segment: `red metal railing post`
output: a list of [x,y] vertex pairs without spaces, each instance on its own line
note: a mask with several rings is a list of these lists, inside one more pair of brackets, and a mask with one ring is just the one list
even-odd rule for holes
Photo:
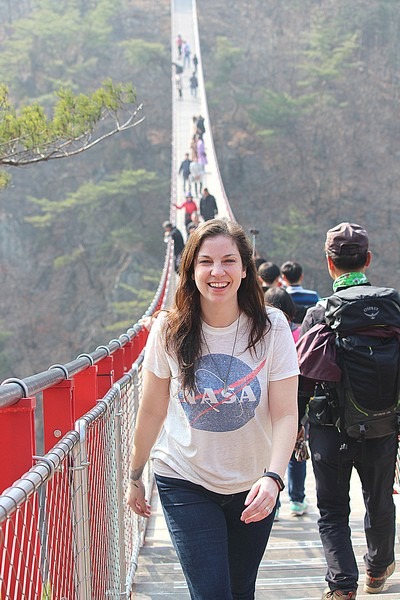
[[44,444],[45,452],[48,452],[59,440],[63,436],[69,431],[74,428],[75,417],[74,410],[74,380],[68,379],[43,391],[43,411],[44,433]]
[[113,353],[114,365],[115,377],[115,381],[117,381],[124,376],[124,356],[125,352],[123,347],[121,347]]
[[132,353],[132,363],[137,359],[139,355],[142,351],[146,343],[149,333],[146,327],[142,327],[138,333],[133,337],[132,342],[133,346]]
[[99,399],[98,382],[98,369],[97,365],[93,365],[82,371],[74,376],[75,389],[74,400],[74,422],[81,417],[92,408],[96,405],[96,401]]
[[24,473],[32,467],[33,463],[32,457],[36,454],[34,415],[36,404],[36,397],[31,397],[22,399],[12,406],[0,409],[0,434],[2,453],[0,475],[0,492],[12,485]]
[[124,370],[125,372],[130,370],[134,361],[134,345],[133,341],[129,341],[124,347],[125,352],[124,355]]
[[97,374],[98,384],[98,392],[99,398],[103,398],[106,394],[111,388],[115,380],[114,361],[113,354],[101,360],[97,364],[98,370]]

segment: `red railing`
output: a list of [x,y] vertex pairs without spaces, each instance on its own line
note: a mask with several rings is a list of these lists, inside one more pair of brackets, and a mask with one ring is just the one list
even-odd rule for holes
[[[139,322],[125,333],[89,354],[82,354],[70,363],[53,365],[46,371],[24,379],[7,379],[0,387],[0,438],[2,442],[2,457],[0,464],[0,523],[0,598],[17,600],[21,598],[37,599],[113,597],[113,589],[130,568],[122,537],[127,536],[129,550],[139,545],[140,525],[132,523],[133,516],[124,514],[121,492],[126,479],[121,464],[127,469],[129,447],[132,441],[135,412],[139,396],[141,355],[147,340],[148,330]],[[175,279],[173,264],[173,245],[169,243],[160,284],[153,301],[144,316],[150,316],[165,304],[170,287]],[[43,418],[44,457],[37,455],[39,433],[36,429],[35,409],[42,406]],[[121,514],[110,519],[110,513],[118,507]],[[122,437],[126,447],[122,452],[118,441]],[[123,523],[130,521],[127,533]],[[123,460],[115,461],[124,452]]]

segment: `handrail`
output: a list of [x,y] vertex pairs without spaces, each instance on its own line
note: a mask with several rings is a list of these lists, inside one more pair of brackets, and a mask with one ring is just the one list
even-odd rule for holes
[[[107,345],[99,346],[89,354],[80,354],[76,359],[64,364],[52,365],[46,370],[22,379],[10,378],[3,381],[0,386],[0,409],[11,406],[23,398],[34,396],[42,391],[60,383],[65,380],[83,371],[90,366],[97,363],[104,358],[113,354],[135,338],[144,327],[139,321],[116,339],[111,340]],[[151,316],[161,305],[171,272],[170,267],[171,257],[173,250],[172,245],[168,244],[166,251],[163,269],[158,288],[150,305],[142,317]]]

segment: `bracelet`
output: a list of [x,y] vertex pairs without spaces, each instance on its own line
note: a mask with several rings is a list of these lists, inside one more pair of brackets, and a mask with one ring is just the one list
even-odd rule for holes
[[285,485],[282,479],[277,473],[269,471],[264,470],[263,477],[268,477],[272,479],[276,482],[280,492],[281,492],[285,489]]

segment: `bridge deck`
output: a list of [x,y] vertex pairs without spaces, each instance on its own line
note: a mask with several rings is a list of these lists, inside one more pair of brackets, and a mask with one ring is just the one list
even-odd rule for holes
[[[311,600],[320,598],[325,587],[325,562],[316,522],[318,517],[311,464],[308,464],[306,489],[309,506],[308,514],[301,517],[291,517],[289,510],[288,494],[284,491],[281,498],[280,520],[274,524],[270,540],[259,571],[256,590],[256,600]],[[181,569],[167,531],[156,491],[154,491],[153,498],[154,513],[150,520],[144,545],[140,553],[133,598],[139,600],[159,599],[186,600],[190,598]],[[357,600],[365,600],[372,597],[383,600],[400,600],[400,569],[388,580],[383,593],[372,596],[362,592],[362,585],[364,581],[363,555],[366,549],[363,528],[363,505],[357,474],[352,483],[352,508],[351,525],[353,541],[360,571],[360,585]],[[396,549],[396,561],[400,561],[400,545]]]

